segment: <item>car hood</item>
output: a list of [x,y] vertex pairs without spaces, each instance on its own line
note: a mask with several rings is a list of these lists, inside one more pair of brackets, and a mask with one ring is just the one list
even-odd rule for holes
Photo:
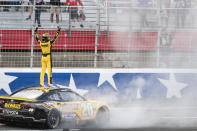
[[0,100],[8,100],[21,101],[27,101],[31,102],[36,101],[34,99],[22,98],[18,97],[4,96],[0,96]]

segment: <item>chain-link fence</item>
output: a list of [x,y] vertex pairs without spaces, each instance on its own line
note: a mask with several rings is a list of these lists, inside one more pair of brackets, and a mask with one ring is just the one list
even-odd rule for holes
[[[53,67],[82,67],[87,68],[91,67],[102,68],[153,68],[157,67],[172,68],[195,68],[197,64],[195,60],[197,59],[196,51],[196,17],[195,12],[197,11],[195,0],[135,0],[100,0],[96,1],[88,0],[82,0],[83,5],[78,5],[76,14],[73,14],[72,7],[77,7],[67,5],[66,0],[62,0],[59,6],[55,6],[51,5],[50,0],[36,0],[32,1],[26,0],[5,0],[0,2],[0,67],[41,67],[41,52],[39,44],[35,41],[34,34],[35,27],[39,26],[38,33],[41,39],[42,34],[46,32],[50,34],[51,38],[55,35],[56,30],[58,25],[62,28],[61,32],[57,40],[52,47],[53,61]],[[41,1],[41,5],[36,3]]]

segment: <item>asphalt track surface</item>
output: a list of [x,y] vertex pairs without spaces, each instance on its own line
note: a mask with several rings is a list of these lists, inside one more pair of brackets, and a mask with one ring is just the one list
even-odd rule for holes
[[[52,129],[55,131],[197,131],[197,115],[196,108],[192,107],[189,111],[184,105],[184,107],[168,108],[163,108],[163,107],[158,109],[156,108],[141,108],[137,107],[130,109],[132,108],[117,108],[112,110],[112,114],[110,124],[106,127],[96,128],[92,127],[74,128],[60,127],[57,129]],[[37,124],[32,125],[22,124],[12,124],[10,125],[0,124],[0,131],[4,130],[21,131],[27,131],[32,130],[36,131],[49,130],[42,127],[41,125]],[[127,113],[129,112],[130,114]]]
[[[64,129],[51,129],[51,131],[197,131],[197,127],[180,127],[182,128],[178,127],[150,127],[142,128],[138,127],[140,128],[125,128],[127,129],[119,128],[116,129],[114,128],[109,129],[105,128],[89,128],[73,129],[75,128],[71,129],[66,128]],[[31,127],[30,129],[30,127],[20,126],[14,126],[0,125],[0,130],[3,131],[8,131],[6,130],[15,131],[40,131],[49,130],[47,129],[39,129],[35,127]]]

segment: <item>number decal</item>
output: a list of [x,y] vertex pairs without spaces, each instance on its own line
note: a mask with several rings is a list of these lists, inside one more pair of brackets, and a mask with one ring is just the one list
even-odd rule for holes
[[91,104],[92,103],[83,103],[81,104],[82,112],[82,116],[87,117],[93,116],[93,112],[94,114],[93,109],[93,108]]

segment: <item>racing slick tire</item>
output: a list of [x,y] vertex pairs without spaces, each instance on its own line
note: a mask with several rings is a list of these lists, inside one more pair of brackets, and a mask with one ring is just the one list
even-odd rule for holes
[[95,126],[97,127],[101,127],[106,126],[109,122],[110,118],[109,115],[109,111],[102,108],[100,109],[99,110],[96,115],[95,122]]
[[46,125],[47,128],[53,129],[58,127],[60,123],[60,115],[58,111],[59,110],[53,109],[51,110],[50,110],[47,116]]

